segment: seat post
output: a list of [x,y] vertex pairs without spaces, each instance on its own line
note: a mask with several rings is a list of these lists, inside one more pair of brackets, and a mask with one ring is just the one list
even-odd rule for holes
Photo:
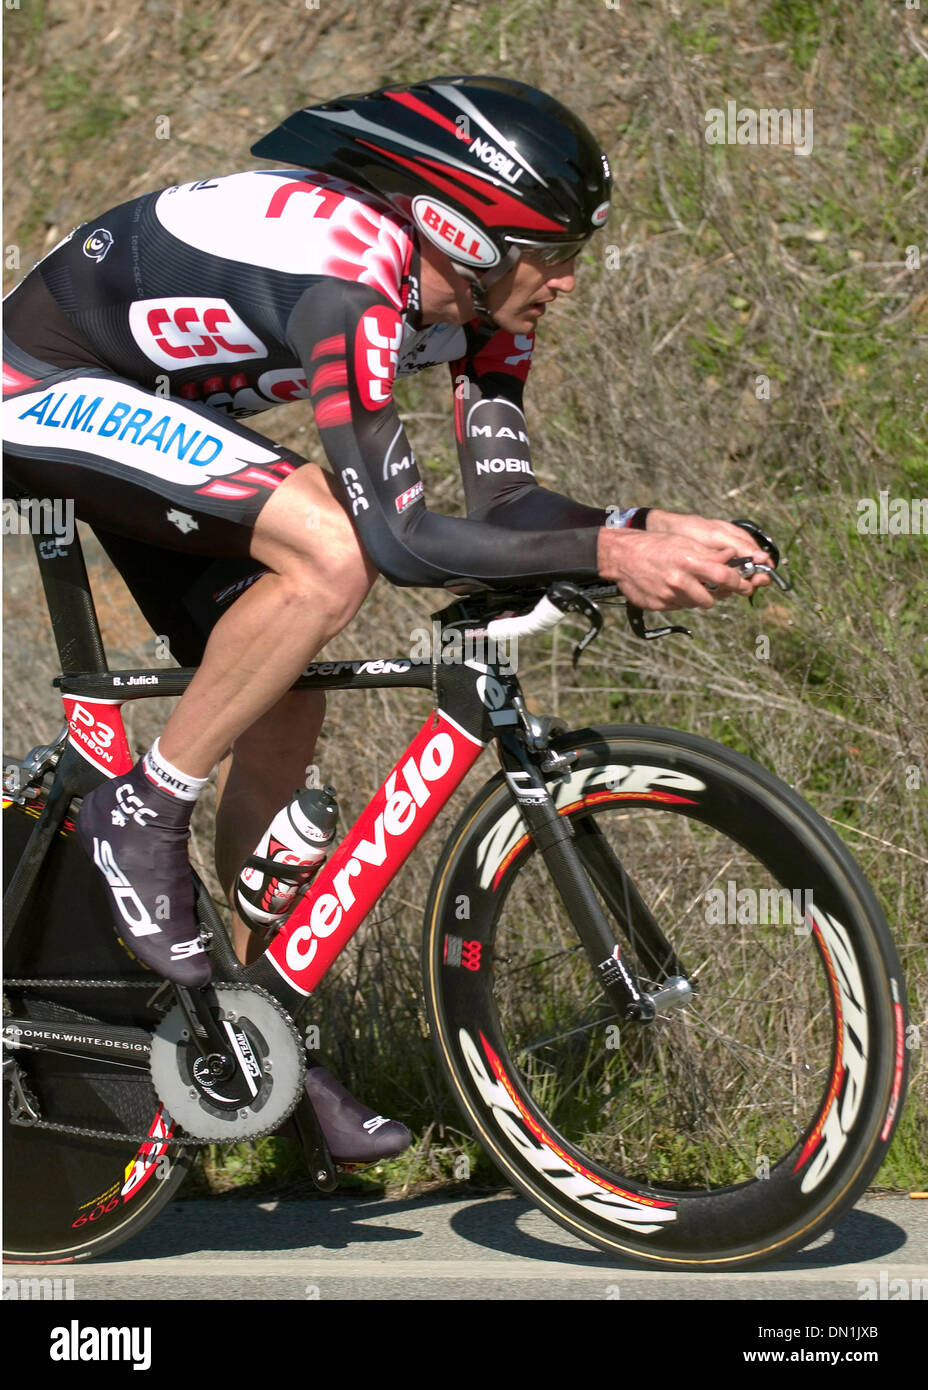
[[73,537],[67,544],[35,534],[33,536],[38,564],[63,674],[106,672],[107,663],[79,536],[75,529]]

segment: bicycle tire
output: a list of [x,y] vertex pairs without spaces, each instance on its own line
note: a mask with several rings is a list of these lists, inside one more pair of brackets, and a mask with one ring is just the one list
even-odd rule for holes
[[[479,790],[452,831],[435,871],[425,916],[423,970],[432,1036],[453,1091],[480,1142],[510,1182],[565,1229],[611,1254],[651,1268],[719,1271],[768,1264],[822,1236],[867,1187],[883,1160],[901,1111],[906,1079],[904,988],[898,958],[876,897],[841,840],[791,788],[746,757],[697,736],[649,726],[615,726],[571,732],[555,740],[559,751],[579,754],[567,779],[548,783],[560,814],[568,818],[604,907],[623,903],[627,931],[615,930],[623,955],[650,989],[665,982],[643,964],[632,894],[637,887],[699,990],[688,1005],[645,1024],[623,1022],[611,1011],[501,773]],[[603,844],[620,841],[619,865]]]
[[[10,1049],[46,1121],[111,1132],[149,1133],[150,1143],[85,1138],[10,1122],[10,1080],[4,1075],[4,1261],[23,1264],[68,1263],[91,1259],[134,1237],[174,1197],[195,1157],[195,1149],[170,1142],[174,1129],[158,1100],[147,1071],[131,1071],[113,1063],[20,1048]],[[4,954],[6,979],[109,979],[158,985],[158,978],[135,961],[117,940],[98,875],[73,835],[73,822],[67,820],[54,842],[36,888]],[[67,1024],[92,1020],[152,1027],[158,1016],[147,1006],[145,989],[107,990],[59,986],[22,988],[5,986],[5,998],[14,1015]],[[41,809],[41,800],[24,805],[4,804],[4,883],[8,883]]]

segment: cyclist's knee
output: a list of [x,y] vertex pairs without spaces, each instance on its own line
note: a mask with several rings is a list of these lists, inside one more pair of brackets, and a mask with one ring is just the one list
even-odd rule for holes
[[311,617],[315,623],[322,622],[330,638],[338,634],[356,615],[370,590],[372,578],[362,561],[348,553],[338,553],[333,547],[333,553],[324,557],[295,557],[282,573],[284,600],[292,606],[297,620],[301,613]]
[[362,549],[347,513],[333,491],[329,474],[309,463],[290,476],[263,508],[254,532],[252,555],[284,578],[291,599],[328,613],[333,634],[355,617],[378,573]]

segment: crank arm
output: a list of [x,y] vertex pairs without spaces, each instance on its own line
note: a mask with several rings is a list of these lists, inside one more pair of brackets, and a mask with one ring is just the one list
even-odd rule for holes
[[293,1112],[292,1117],[312,1180],[318,1189],[327,1193],[335,1191],[338,1184],[337,1172],[313,1105],[305,1091]]
[[236,1063],[230,1049],[229,1040],[221,1025],[213,1018],[209,1005],[216,1000],[209,991],[192,990],[178,984],[173,984],[174,993],[188,1025],[192,1041],[202,1057],[214,1059],[217,1069],[212,1072],[217,1079],[225,1079],[233,1073]]

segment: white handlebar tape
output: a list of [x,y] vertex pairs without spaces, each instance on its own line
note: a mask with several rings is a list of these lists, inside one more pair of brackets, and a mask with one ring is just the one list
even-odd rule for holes
[[537,635],[554,627],[565,618],[566,614],[545,596],[538,603],[530,613],[512,618],[498,618],[491,621],[486,625],[487,636],[495,641],[504,641]]

